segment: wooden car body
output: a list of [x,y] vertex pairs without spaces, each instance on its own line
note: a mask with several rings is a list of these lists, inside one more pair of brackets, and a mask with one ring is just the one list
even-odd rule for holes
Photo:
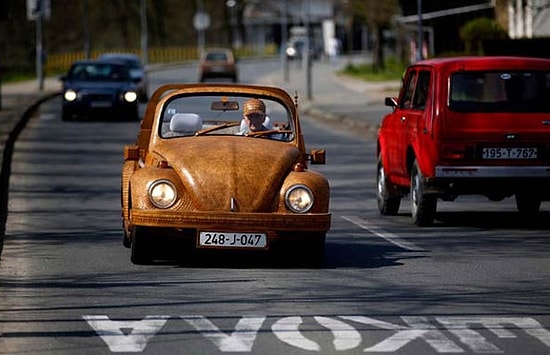
[[[151,97],[135,144],[126,146],[122,178],[122,213],[126,246],[132,246],[132,262],[137,263],[148,263],[152,258],[148,251],[154,244],[161,243],[165,234],[175,235],[191,243],[193,248],[204,249],[270,250],[278,244],[300,245],[318,257],[323,250],[326,232],[330,229],[329,197],[329,184],[324,176],[308,168],[310,163],[324,163],[324,150],[316,150],[307,154],[299,122],[296,104],[283,89],[261,86],[220,84],[183,84],[161,86]],[[271,119],[268,130],[258,134],[241,134],[243,103],[252,98],[261,100],[266,103],[268,115]]]

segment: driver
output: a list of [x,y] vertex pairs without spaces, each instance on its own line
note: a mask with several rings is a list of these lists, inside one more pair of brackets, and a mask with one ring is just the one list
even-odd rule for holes
[[267,131],[271,129],[269,126],[269,120],[266,116],[266,107],[264,102],[260,99],[252,98],[243,103],[243,124],[241,125],[241,129],[240,134],[245,135],[251,133],[262,131]]

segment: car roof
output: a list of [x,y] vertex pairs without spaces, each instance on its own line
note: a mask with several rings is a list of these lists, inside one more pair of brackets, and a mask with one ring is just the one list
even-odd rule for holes
[[226,55],[230,58],[234,57],[233,56],[233,52],[231,49],[225,48],[208,48],[204,50],[203,54],[203,58],[204,58],[209,54],[218,53],[222,53]]
[[428,66],[432,67],[450,71],[463,70],[503,70],[526,69],[550,69],[550,59],[530,57],[504,56],[466,56],[464,57],[453,57],[429,59],[417,62],[412,66]]
[[114,58],[129,60],[135,60],[140,61],[140,59],[137,55],[129,53],[106,53],[101,55],[98,59],[112,59],[110,58],[116,59]]
[[80,60],[74,61],[72,65],[77,65],[96,64],[107,64],[119,66],[125,66],[125,65],[122,61],[114,59],[110,60],[101,60],[88,59],[84,60]]

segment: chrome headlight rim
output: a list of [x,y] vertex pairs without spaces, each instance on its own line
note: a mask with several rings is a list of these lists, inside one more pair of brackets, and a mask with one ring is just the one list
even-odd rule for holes
[[129,90],[131,91],[125,91],[122,96],[125,102],[130,103],[134,103],[137,101],[138,97],[137,91]]
[[63,93],[63,97],[65,101],[69,102],[73,102],[77,99],[78,95],[76,91],[72,89],[68,89]]
[[[285,193],[285,203],[288,209],[296,213],[306,213],[311,210],[314,204],[314,195],[311,189],[307,186],[303,184],[292,185]],[[303,207],[296,206],[296,204],[291,200],[292,194],[298,191],[302,191],[305,192],[307,197],[308,201],[305,202]]]
[[[170,181],[166,179],[159,179],[150,184],[148,191],[148,196],[151,203],[156,207],[162,209],[166,209],[172,207],[175,203],[177,199],[177,191],[175,185]],[[158,189],[162,187],[160,186],[164,186],[169,188],[172,196],[170,197],[164,202],[162,201],[165,199],[165,195],[161,194],[162,196],[157,197]]]

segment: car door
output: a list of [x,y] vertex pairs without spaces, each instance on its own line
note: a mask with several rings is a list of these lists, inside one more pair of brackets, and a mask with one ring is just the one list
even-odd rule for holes
[[411,114],[411,109],[413,102],[414,92],[418,78],[417,70],[411,67],[406,74],[403,89],[399,101],[399,105],[392,114],[390,119],[387,123],[390,132],[388,142],[387,141],[389,155],[386,157],[390,163],[387,169],[392,176],[402,181],[406,176],[406,154],[408,143],[407,125]]

